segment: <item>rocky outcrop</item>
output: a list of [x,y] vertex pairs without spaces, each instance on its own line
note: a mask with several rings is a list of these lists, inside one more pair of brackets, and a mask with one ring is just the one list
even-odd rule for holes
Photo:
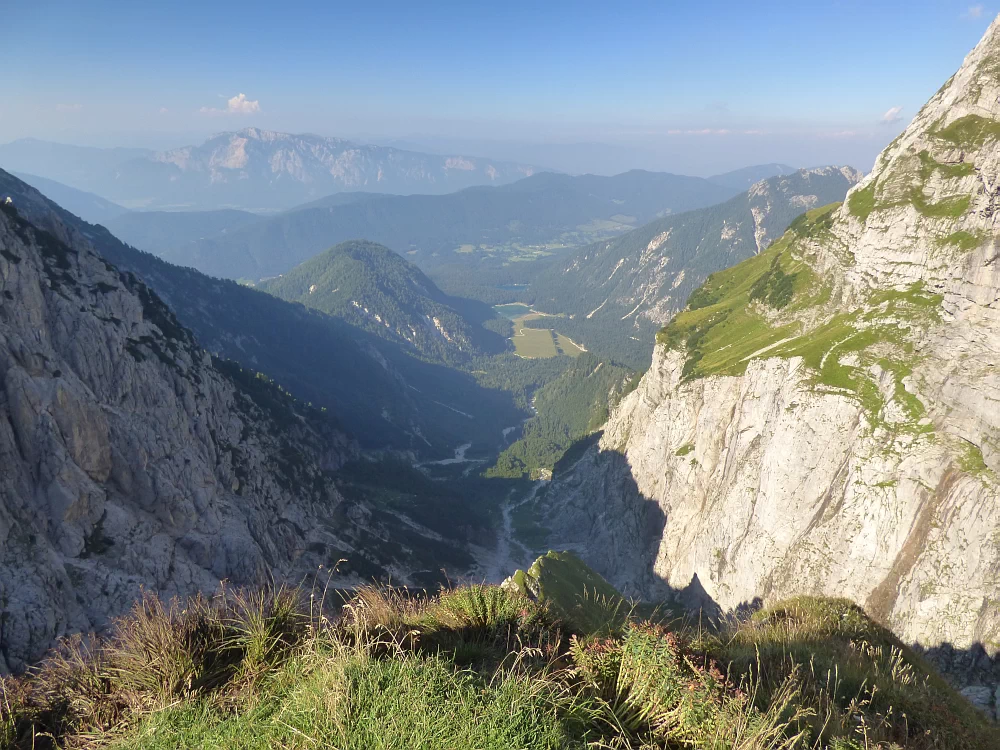
[[[639,387],[616,409],[598,446],[554,482],[544,502],[555,543],[573,548],[617,587],[653,596],[663,584],[677,591],[695,583],[722,608],[797,594],[848,595],[906,639],[931,649],[994,654],[1000,647],[1000,374],[1000,284],[996,216],[1000,179],[1000,20],[955,75],[879,159],[874,170],[834,211],[812,211],[767,252],[729,271],[713,275],[661,334],[651,367]],[[660,516],[662,526],[654,545],[635,531],[635,518]],[[993,666],[986,666],[977,700],[996,688]],[[982,706],[995,712],[995,697]]]
[[0,215],[0,671],[19,670],[40,657],[58,635],[104,627],[109,617],[125,611],[144,586],[166,597],[214,590],[224,578],[235,584],[258,583],[271,576],[295,580],[348,557],[341,582],[352,580],[350,570],[364,568],[366,577],[376,571],[378,551],[365,549],[376,529],[366,505],[343,498],[330,474],[357,450],[323,415],[298,405],[268,379],[206,354],[152,291],[87,248],[65,244],[71,233],[54,218],[49,233],[29,223],[8,203]]

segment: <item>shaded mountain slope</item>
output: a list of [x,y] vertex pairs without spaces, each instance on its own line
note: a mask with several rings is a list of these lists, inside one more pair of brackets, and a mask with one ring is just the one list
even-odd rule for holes
[[47,195],[53,200],[68,211],[91,223],[100,224],[109,224],[114,220],[129,214],[129,210],[98,195],[79,190],[49,179],[30,174],[14,173],[18,178]]
[[154,292],[129,272],[118,269],[87,247],[68,243],[75,231],[50,215],[51,232],[36,228],[5,201],[0,209],[0,480],[0,671],[18,670],[41,657],[55,637],[104,627],[110,617],[123,613],[145,588],[165,597],[215,590],[220,580],[253,585],[270,577],[299,579],[343,559],[336,583],[388,575],[389,565],[414,570],[428,566],[419,553],[454,559],[459,548],[396,512],[388,514],[342,495],[332,474],[358,450],[325,414],[296,402],[267,378],[208,355]]
[[472,377],[449,368],[415,360],[397,347],[331,317],[232,282],[209,278],[191,269],[179,268],[124,244],[102,227],[89,225],[59,208],[22,182],[0,171],[0,193],[12,196],[20,212],[47,229],[56,217],[72,243],[92,248],[121,269],[132,271],[164,298],[184,325],[189,326],[206,348],[273,377],[298,398],[330,409],[366,447],[392,446],[447,454],[448,447],[467,441],[476,434],[495,434],[519,417],[507,395],[478,387]]
[[199,211],[133,211],[100,223],[109,229],[113,234],[129,244],[163,257],[171,248],[218,234],[227,234],[242,227],[260,220],[261,216],[249,212],[232,209]]

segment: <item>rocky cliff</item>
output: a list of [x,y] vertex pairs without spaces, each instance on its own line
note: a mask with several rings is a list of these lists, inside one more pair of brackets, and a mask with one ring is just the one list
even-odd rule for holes
[[[256,583],[269,576],[296,580],[347,557],[340,582],[375,574],[393,561],[371,539],[392,534],[372,518],[369,506],[345,498],[334,484],[333,472],[357,450],[325,416],[296,403],[267,378],[209,356],[150,289],[81,244],[66,244],[75,235],[53,214],[44,231],[24,219],[13,204],[0,203],[0,355],[0,672],[19,669],[40,657],[56,636],[103,627],[109,617],[125,611],[144,586],[166,597],[215,589],[223,578],[235,584]],[[405,564],[407,552],[395,543],[392,555]],[[412,533],[414,524],[398,519]]]
[[[598,445],[558,478],[545,497],[546,522],[556,540],[575,549],[614,584],[652,597],[677,588],[709,598],[724,608],[801,593],[850,596],[908,640],[933,648],[946,644],[969,651],[987,681],[996,671],[982,654],[1000,649],[1000,337],[997,207],[1000,203],[1000,26],[997,20],[960,69],[878,159],[874,170],[836,209],[813,209],[768,250],[728,271],[713,274],[690,298],[688,308],[661,331],[651,369],[611,418]],[[983,686],[980,703],[992,711],[998,700]]]

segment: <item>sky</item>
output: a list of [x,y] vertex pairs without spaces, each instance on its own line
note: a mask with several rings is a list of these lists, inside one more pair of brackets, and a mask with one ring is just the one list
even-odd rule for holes
[[795,0],[717,0],[489,2],[189,1],[157,3],[64,0],[0,1],[0,144],[23,136],[87,145],[165,148],[199,142],[212,133],[253,126],[521,160],[568,171],[615,172],[632,166],[702,175],[770,160],[801,166],[834,163],[869,169],[876,155],[958,67],[1000,8],[950,0]]

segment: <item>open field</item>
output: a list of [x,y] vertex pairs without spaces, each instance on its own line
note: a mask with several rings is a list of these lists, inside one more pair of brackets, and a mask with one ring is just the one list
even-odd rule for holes
[[553,357],[563,354],[573,357],[578,356],[586,350],[567,337],[552,330],[525,327],[525,322],[551,316],[536,312],[526,305],[517,303],[505,305],[499,305],[494,308],[497,312],[509,318],[514,324],[515,332],[511,340],[515,344],[515,353],[524,358],[544,358]]

